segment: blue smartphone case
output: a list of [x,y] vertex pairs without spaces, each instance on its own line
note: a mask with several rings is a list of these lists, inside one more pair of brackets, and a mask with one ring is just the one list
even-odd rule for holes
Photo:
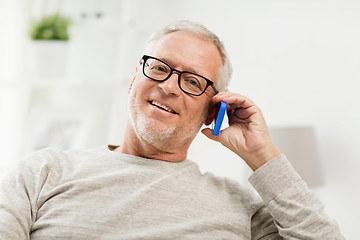
[[227,103],[221,101],[219,111],[215,121],[215,125],[213,130],[211,135],[218,136],[225,114],[227,107]]

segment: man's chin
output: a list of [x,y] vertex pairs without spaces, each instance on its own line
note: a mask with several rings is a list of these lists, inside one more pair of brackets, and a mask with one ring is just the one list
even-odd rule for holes
[[145,140],[150,143],[158,145],[159,144],[164,144],[164,142],[168,142],[176,136],[176,127],[174,126],[170,127],[158,121],[154,120],[147,120],[143,119],[137,123],[135,127],[137,132],[138,132],[139,137],[143,138]]
[[194,126],[194,124],[190,124],[186,126],[174,125],[170,122],[164,122],[158,119],[148,117],[141,113],[137,114],[131,115],[131,122],[136,133],[139,139],[141,139],[153,146],[159,149],[167,149],[169,150],[178,148],[182,148],[182,145],[189,146],[192,141],[195,137],[199,131],[203,123],[197,125],[199,126]]

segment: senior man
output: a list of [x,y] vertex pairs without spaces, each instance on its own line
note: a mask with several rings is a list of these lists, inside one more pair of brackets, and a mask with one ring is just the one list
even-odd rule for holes
[[[7,177],[1,186],[0,215],[0,239],[298,239],[342,239],[338,227],[325,213],[322,205],[292,168],[286,158],[272,145],[261,111],[251,100],[238,94],[224,91],[231,76],[231,67],[223,45],[215,35],[200,24],[187,21],[181,21],[168,26],[155,34],[149,41],[129,89],[129,116],[123,141],[120,146],[109,146],[86,151],[74,150],[64,152],[53,149],[46,149],[30,154],[19,166],[16,171]],[[229,127],[221,131],[218,136],[213,136],[209,128],[204,129],[202,133],[233,151],[254,171],[250,181],[261,197],[240,186],[236,182],[207,173],[202,174],[195,163],[187,159],[188,148],[203,124],[209,125],[216,115],[217,103],[221,101],[228,103]]]

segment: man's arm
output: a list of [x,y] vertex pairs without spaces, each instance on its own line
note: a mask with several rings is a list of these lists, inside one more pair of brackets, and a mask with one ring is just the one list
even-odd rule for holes
[[[278,229],[280,235],[285,239],[344,239],[340,233],[337,223],[329,218],[325,213],[323,205],[315,194],[310,191],[305,183],[292,167],[284,155],[280,155],[267,163],[256,171],[249,179],[250,182],[263,199],[267,209],[273,217],[275,225]],[[254,221],[261,221],[261,218]]]
[[[36,204],[38,195],[41,190],[41,187],[46,178],[46,173],[39,166],[42,162],[36,159],[34,154],[30,154],[27,158],[18,165],[17,169],[9,173],[2,181],[0,187],[0,239],[30,239],[30,233],[33,221],[35,221],[37,208]],[[42,178],[39,176],[45,176]]]
[[[254,239],[274,239],[274,230],[269,226],[275,224],[278,230],[278,234],[285,239],[343,239],[337,225],[325,214],[323,206],[319,200],[308,188],[305,183],[298,175],[291,166],[284,155],[281,155],[271,141],[264,118],[260,110],[250,99],[238,94],[227,92],[222,92],[213,97],[214,102],[224,101],[228,103],[229,127],[221,131],[218,136],[213,136],[210,129],[205,129],[201,131],[211,139],[219,142],[242,158],[254,172],[249,180],[264,201],[267,210],[262,209],[262,213],[256,213],[253,218],[253,225],[258,226],[262,226],[252,230]],[[273,223],[268,219],[267,209],[273,219]],[[269,233],[264,232],[263,229],[269,227]],[[262,236],[256,236],[260,231]],[[268,226],[263,226],[265,221]]]

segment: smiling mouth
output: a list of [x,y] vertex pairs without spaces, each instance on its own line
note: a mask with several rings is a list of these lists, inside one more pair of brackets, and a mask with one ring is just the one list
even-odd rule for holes
[[173,110],[167,106],[160,103],[156,101],[149,101],[150,104],[157,107],[170,113],[177,114],[179,113],[177,113]]

